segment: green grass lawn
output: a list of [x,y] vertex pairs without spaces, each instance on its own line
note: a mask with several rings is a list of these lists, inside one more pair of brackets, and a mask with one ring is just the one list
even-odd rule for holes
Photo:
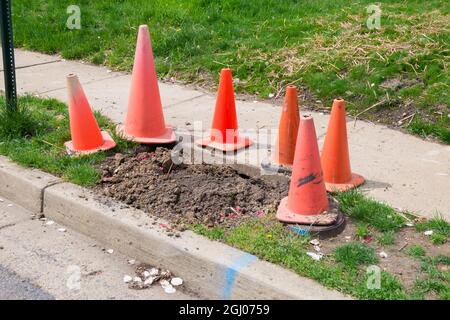
[[368,15],[366,8],[373,0],[346,1],[342,0],[281,1],[277,0],[126,0],[77,0],[81,10],[81,30],[69,30],[66,26],[67,15],[66,8],[74,1],[60,0],[13,0],[13,13],[16,45],[29,49],[50,53],[60,52],[65,58],[86,60],[98,64],[105,64],[119,70],[131,71],[137,28],[141,24],[149,24],[158,73],[161,78],[175,78],[183,81],[212,87],[216,85],[219,71],[224,65],[233,68],[237,92],[256,94],[264,98],[272,94],[282,94],[282,88],[291,82],[299,85],[308,95],[311,105],[320,99],[320,107],[329,107],[333,98],[342,97],[348,101],[348,111],[355,115],[380,101],[379,106],[363,113],[361,117],[374,121],[399,125],[399,121],[410,116],[400,124],[415,134],[435,137],[450,145],[450,78],[449,74],[450,30],[450,2],[443,0],[376,1],[382,6],[381,30],[369,30],[366,25]]

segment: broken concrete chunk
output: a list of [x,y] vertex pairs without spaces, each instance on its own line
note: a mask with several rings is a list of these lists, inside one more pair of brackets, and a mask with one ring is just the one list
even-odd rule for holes
[[320,254],[312,252],[307,252],[306,254],[313,259],[313,260],[318,261],[323,257],[323,255],[319,253]]
[[379,253],[380,257],[384,259],[388,257],[387,253],[383,251]]
[[126,274],[123,278],[124,283],[128,283],[132,281],[133,279],[131,276],[127,275]]

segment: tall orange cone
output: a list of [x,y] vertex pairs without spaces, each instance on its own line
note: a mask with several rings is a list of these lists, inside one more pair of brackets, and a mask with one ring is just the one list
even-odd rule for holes
[[71,74],[67,76],[67,80],[69,104],[70,127],[72,140],[65,143],[66,148],[69,154],[90,154],[101,150],[105,151],[114,148],[116,144],[107,131],[101,131],[96,120],[80,83],[76,75]]
[[290,166],[293,164],[298,131],[300,118],[299,117],[297,87],[291,85],[287,87],[280,121],[277,141],[275,147],[275,151],[272,157],[272,161],[276,164]]
[[330,225],[336,221],[336,216],[324,214],[329,208],[329,204],[322,172],[319,152],[313,118],[310,116],[301,116],[293,165],[293,169],[288,197],[281,200],[276,216],[278,220],[288,223],[324,225]]
[[138,142],[144,144],[162,144],[171,143],[176,140],[175,134],[173,130],[170,126],[166,126],[161,101],[151,44],[148,26],[142,24],[139,29],[132,77],[132,81],[126,120],[124,125],[120,125],[117,129],[118,133],[126,139]]
[[212,124],[211,134],[209,138],[197,140],[195,143],[204,147],[208,147],[226,152],[233,151],[244,148],[252,144],[252,140],[247,137],[242,137],[238,136],[238,126],[233,86],[231,69],[225,68],[221,70],[219,86],[214,116]]
[[333,103],[328,129],[325,139],[321,157],[321,161],[324,173],[324,177],[327,191],[331,192],[338,191],[344,191],[358,186],[364,183],[364,178],[357,174],[351,172],[348,143],[347,137],[346,120],[345,103],[343,99],[335,99]]

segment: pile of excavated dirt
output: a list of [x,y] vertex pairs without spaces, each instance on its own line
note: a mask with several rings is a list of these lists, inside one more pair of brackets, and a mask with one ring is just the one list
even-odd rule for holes
[[141,152],[130,155],[118,154],[110,158],[100,166],[101,178],[96,188],[101,194],[118,200],[128,205],[145,211],[152,215],[164,218],[173,223],[175,227],[187,224],[202,224],[210,227],[219,225],[232,226],[248,217],[265,215],[271,210],[275,210],[281,199],[287,195],[289,185],[288,181],[274,181],[260,177],[249,177],[226,165],[196,164],[192,165],[184,164],[177,165],[172,162],[170,149],[158,148],[153,152]]

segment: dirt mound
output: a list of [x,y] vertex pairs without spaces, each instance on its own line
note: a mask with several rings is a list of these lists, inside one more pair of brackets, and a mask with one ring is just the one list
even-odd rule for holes
[[189,165],[184,164],[176,165],[171,161],[170,149],[159,148],[152,152],[142,152],[132,155],[117,154],[102,164],[100,168],[101,178],[96,189],[104,195],[111,197],[132,206],[168,220],[177,225],[200,223],[211,227],[218,225],[234,225],[247,217],[264,215],[271,210],[275,210],[280,200],[287,195],[289,185],[287,181],[272,181],[263,177],[248,177],[230,166],[222,166],[205,164]]

